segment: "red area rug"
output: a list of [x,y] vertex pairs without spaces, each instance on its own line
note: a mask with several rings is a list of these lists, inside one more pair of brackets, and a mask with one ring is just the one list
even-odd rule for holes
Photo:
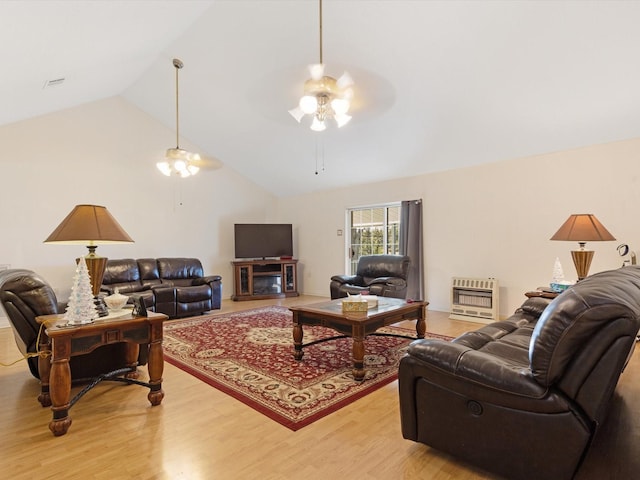
[[[164,325],[164,352],[166,361],[237,399],[281,424],[295,431],[327,415],[396,379],[399,361],[412,339],[370,335],[365,341],[365,379],[361,382],[354,381],[351,371],[352,365],[351,354],[352,340],[348,338],[337,339],[305,347],[303,360],[299,362],[293,358],[292,314],[286,307],[274,306],[220,315],[209,315],[168,322]],[[304,343],[320,338],[334,336],[338,333],[326,327],[304,327]],[[379,332],[409,335],[416,333],[406,328],[386,327]],[[427,333],[427,337],[451,338]]]

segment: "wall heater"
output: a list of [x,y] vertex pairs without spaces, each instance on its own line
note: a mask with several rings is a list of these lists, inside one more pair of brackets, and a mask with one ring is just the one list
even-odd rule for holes
[[452,277],[450,318],[453,319],[470,321],[484,323],[490,323],[498,320],[499,294],[498,280],[491,278],[476,278]]

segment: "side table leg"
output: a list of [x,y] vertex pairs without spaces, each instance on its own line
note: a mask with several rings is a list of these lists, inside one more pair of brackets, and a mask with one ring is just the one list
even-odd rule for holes
[[149,348],[148,368],[149,376],[150,391],[148,395],[148,399],[153,407],[159,405],[164,397],[164,393],[162,389],[162,378],[164,363],[162,344],[162,322],[151,325],[151,340]]
[[48,427],[55,436],[60,436],[66,434],[72,422],[71,418],[68,413],[70,407],[71,375],[69,363],[70,351],[70,338],[64,338],[53,345],[53,355],[50,376],[50,392],[52,407],[53,417]]
[[364,364],[364,338],[360,336],[353,338],[352,356],[353,358],[353,371],[352,369],[353,376],[356,381],[362,381],[365,375]]
[[[302,326],[294,321],[293,328],[294,352],[294,359],[299,361],[302,360],[304,353],[302,349],[303,345],[303,331]],[[294,315],[297,315],[297,311]]]
[[51,367],[51,353],[50,342],[48,338],[42,338],[46,336],[42,334],[41,341],[39,347],[40,355],[38,358],[38,371],[40,378],[41,388],[41,392],[37,399],[43,407],[47,407],[51,406],[50,387],[49,388],[50,380],[49,382]]
[[[127,342],[126,345],[126,366],[134,369],[138,366],[139,347],[140,348],[139,344]],[[136,369],[126,374],[125,377],[131,379],[138,379],[139,373]]]

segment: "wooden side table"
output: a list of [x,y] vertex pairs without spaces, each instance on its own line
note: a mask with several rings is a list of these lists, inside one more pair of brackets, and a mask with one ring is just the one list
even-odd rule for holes
[[557,297],[560,293],[559,292],[555,292],[545,288],[540,288],[534,291],[530,291],[525,293],[525,296],[529,298],[536,297],[540,297],[544,298],[553,299]]
[[[48,427],[56,437],[66,434],[71,423],[69,409],[89,390],[103,380],[111,380],[138,384],[149,388],[148,399],[152,406],[159,405],[163,399],[162,378],[164,363],[162,346],[163,334],[163,323],[168,317],[164,314],[149,312],[147,317],[128,315],[114,319],[98,319],[90,324],[68,326],[61,315],[52,315],[40,316],[35,319],[45,325],[40,340],[39,348],[42,354],[39,358],[39,368],[41,380],[41,393],[38,398],[42,406],[51,406],[53,417]],[[100,346],[120,342],[127,342],[127,367],[99,376],[71,400],[71,373],[69,363],[69,357],[86,354]],[[148,383],[138,381],[136,370],[138,353],[140,344],[149,344],[148,368],[149,378]]]

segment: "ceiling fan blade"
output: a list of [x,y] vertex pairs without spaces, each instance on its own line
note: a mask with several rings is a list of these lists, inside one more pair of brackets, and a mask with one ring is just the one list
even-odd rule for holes
[[340,89],[344,89],[354,84],[354,82],[352,78],[349,73],[345,71],[342,76],[338,78],[336,84]]
[[203,170],[215,170],[221,168],[223,165],[222,161],[214,157],[207,156],[203,156],[199,155],[199,156],[190,160],[190,164],[191,164]]

